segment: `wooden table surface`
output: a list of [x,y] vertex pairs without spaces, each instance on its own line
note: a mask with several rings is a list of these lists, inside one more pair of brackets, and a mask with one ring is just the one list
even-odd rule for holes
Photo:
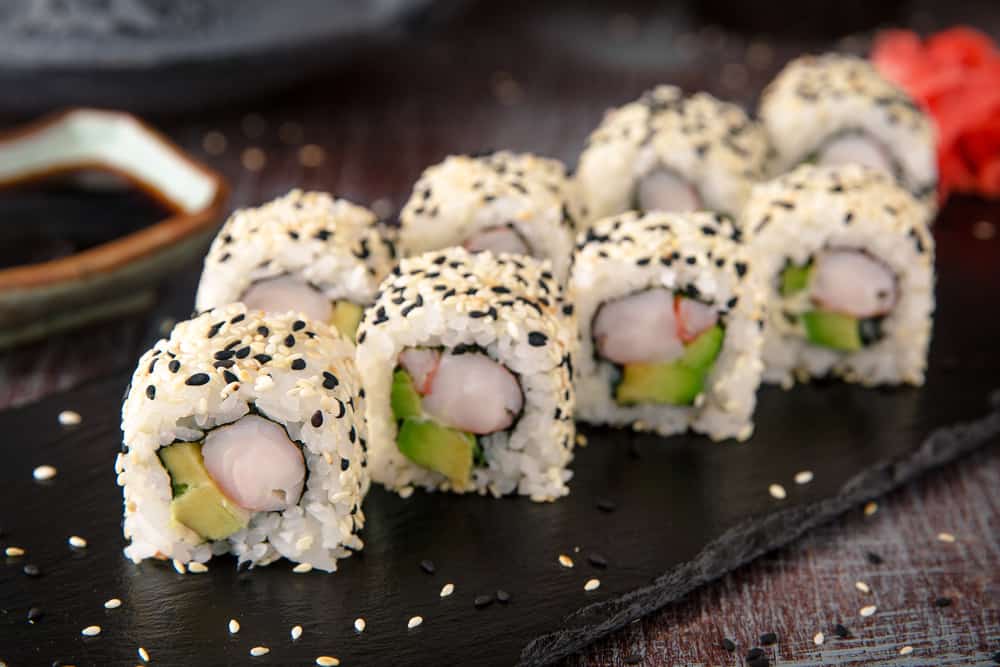
[[[656,82],[672,82],[750,104],[762,86],[788,58],[807,49],[865,49],[863,36],[844,39],[746,36],[711,24],[684,8],[629,2],[591,10],[569,3],[507,4],[476,8],[449,27],[416,35],[385,49],[365,54],[349,67],[270,99],[251,102],[242,107],[152,120],[178,142],[227,175],[233,185],[232,206],[257,204],[295,187],[323,189],[372,206],[382,215],[394,215],[421,169],[451,153],[500,148],[535,151],[574,163],[583,141],[607,107],[628,101]],[[777,643],[766,650],[774,665],[968,665],[972,652],[1000,652],[1000,448],[994,446],[886,497],[870,516],[859,511],[842,518],[788,547],[750,564],[567,660],[566,667],[626,665],[735,664],[767,632],[777,633]],[[0,355],[0,407],[18,405],[132,365],[158,324],[150,314],[62,335]],[[1000,17],[960,3],[941,8],[917,6],[903,11],[898,21],[923,28],[973,20],[997,36]],[[1000,206],[983,206],[982,218],[1000,226]],[[876,605],[879,613],[865,620],[857,612],[865,605]],[[725,636],[737,643],[735,656],[720,647]],[[840,622],[851,632],[848,638],[837,638],[833,628]],[[1000,239],[980,240],[991,245],[1000,261]],[[85,351],[74,343],[84,335],[91,342]],[[190,301],[173,308],[182,317]],[[952,534],[955,542],[941,541],[939,533]]]

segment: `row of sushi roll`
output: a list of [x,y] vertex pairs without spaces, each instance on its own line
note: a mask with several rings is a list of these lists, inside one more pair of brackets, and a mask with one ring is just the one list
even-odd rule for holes
[[122,411],[124,446],[115,467],[124,490],[126,555],[136,562],[155,556],[190,564],[227,552],[254,566],[282,557],[331,572],[339,559],[361,548],[362,503],[372,480],[407,496],[415,487],[552,501],[569,492],[576,420],[676,435],[690,429],[718,440],[751,438],[757,389],[762,380],[786,386],[831,374],[864,385],[923,383],[933,312],[934,130],[927,118],[864,60],[828,54],[792,61],[763,94],[757,122],[735,105],[663,85],[607,115],[588,141],[572,176],[558,160],[504,151],[477,156],[452,156],[422,173],[395,226],[381,223],[365,208],[323,193],[296,191],[258,208],[239,210],[222,227],[205,260],[193,319],[180,323],[139,360]]

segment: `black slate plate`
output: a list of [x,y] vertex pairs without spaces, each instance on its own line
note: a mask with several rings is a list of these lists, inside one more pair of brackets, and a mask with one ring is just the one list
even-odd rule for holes
[[[0,660],[21,664],[126,664],[143,645],[158,664],[310,664],[319,654],[335,655],[346,665],[536,664],[551,661],[704,583],[859,503],[991,440],[1000,432],[1000,406],[989,401],[1000,367],[996,244],[973,240],[964,222],[938,228],[939,310],[928,383],[923,389],[867,390],[827,382],[786,392],[770,387],[761,391],[757,434],[748,445],[712,444],[696,436],[663,439],[621,431],[584,429],[590,444],[578,452],[571,496],[554,504],[418,493],[406,501],[374,488],[367,501],[366,551],[344,562],[338,575],[293,574],[287,563],[238,574],[231,559],[216,560],[209,575],[179,575],[167,564],[132,565],[121,557],[120,498],[111,467],[118,444],[118,406],[125,377],[117,377],[0,417],[6,452],[0,478],[0,523],[6,531],[1,544],[25,547],[28,555],[0,564]],[[84,423],[70,431],[57,425],[56,414],[66,407],[82,412]],[[59,476],[48,484],[32,481],[31,469],[44,462],[59,467]],[[474,609],[474,597],[509,591],[511,602]],[[74,553],[65,541],[74,533],[89,539],[88,549]],[[767,493],[772,481],[785,485],[789,498],[778,502]],[[798,487],[791,478],[803,468],[814,471],[814,482]],[[33,625],[25,621],[30,606],[42,608],[45,617]],[[79,630],[94,623],[103,627],[100,637],[83,638]],[[21,573],[26,562],[39,565],[43,576],[32,579]],[[257,644],[272,648],[268,656],[251,659],[248,651]],[[441,600],[437,593],[445,582],[455,583],[455,595]],[[608,561],[606,570],[587,563],[592,551]],[[558,554],[569,554],[577,564],[571,570],[558,565]],[[600,589],[587,594],[583,584],[592,576],[601,579]],[[365,617],[368,629],[360,636],[352,627],[355,617]],[[243,631],[230,637],[225,625],[235,616]],[[616,502],[613,513],[596,508],[599,497]],[[423,615],[423,626],[407,631],[408,618]],[[105,611],[103,601],[116,596],[123,607]],[[305,631],[294,643],[288,630],[299,623]],[[418,564],[432,559],[437,572],[427,575]],[[968,212],[952,208],[952,219],[967,219]]]

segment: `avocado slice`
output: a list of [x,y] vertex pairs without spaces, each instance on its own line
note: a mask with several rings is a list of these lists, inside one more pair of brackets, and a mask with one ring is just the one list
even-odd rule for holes
[[860,350],[863,346],[858,319],[847,315],[819,310],[813,310],[803,314],[802,318],[807,340],[814,344],[838,350],[851,352]]
[[208,540],[219,540],[228,537],[248,524],[251,513],[235,504],[226,497],[211,478],[205,468],[200,443],[184,442],[165,447],[158,451],[160,459],[170,476],[173,496],[170,506],[172,518]]
[[391,407],[394,415],[397,420],[409,417],[418,417],[422,416],[421,398],[414,385],[412,378],[406,370],[398,369],[394,372],[391,390]]
[[672,362],[654,363],[636,363],[624,365],[622,379],[617,388],[615,398],[618,403],[624,405],[646,402],[677,405],[690,405],[703,390],[705,380],[721,350],[725,332],[721,326],[716,325],[702,333],[686,347],[682,357]]
[[339,300],[333,302],[333,313],[331,317],[331,322],[339,331],[342,334],[353,342],[356,342],[356,332],[363,315],[363,309],[360,305],[347,301]]
[[403,419],[397,440],[398,448],[405,456],[418,465],[443,474],[457,487],[463,488],[468,485],[474,458],[480,448],[475,436],[440,425],[433,421],[410,417]]
[[780,292],[783,297],[789,297],[804,290],[808,287],[812,277],[813,269],[813,264],[807,264],[802,266],[789,265],[781,274],[780,279],[781,283]]

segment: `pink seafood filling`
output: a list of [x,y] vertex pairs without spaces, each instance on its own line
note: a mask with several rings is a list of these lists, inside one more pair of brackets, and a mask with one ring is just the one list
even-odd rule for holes
[[486,229],[468,238],[463,245],[470,252],[490,251],[496,254],[502,253],[530,255],[531,251],[525,239],[512,226],[494,226]]
[[687,212],[702,209],[702,202],[695,188],[687,181],[674,172],[666,169],[657,169],[640,178],[637,186],[636,197],[638,208],[648,211]]
[[327,322],[332,318],[333,308],[329,299],[307,283],[291,276],[282,276],[275,278],[261,280],[250,286],[240,300],[250,309],[282,314],[290,311],[300,313],[313,320]]
[[842,313],[858,318],[868,318],[886,314],[894,307],[898,299],[898,286],[894,275],[888,266],[863,251],[845,249],[831,249],[820,253],[816,260],[810,295],[813,300],[826,310]]

